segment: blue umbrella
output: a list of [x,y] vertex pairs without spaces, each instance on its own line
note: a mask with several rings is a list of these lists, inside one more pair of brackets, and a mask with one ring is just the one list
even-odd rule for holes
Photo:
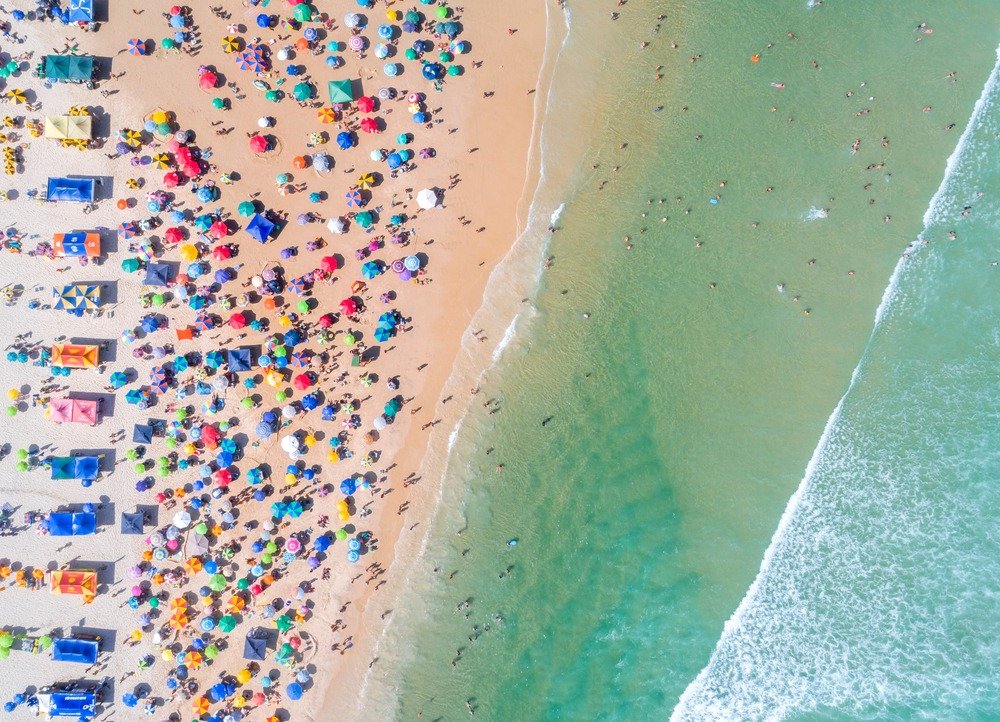
[[127,384],[128,380],[126,374],[122,372],[115,372],[110,375],[109,380],[111,386],[117,389]]
[[256,23],[258,27],[263,28],[269,28],[271,24],[271,18],[268,14],[260,13],[256,18]]
[[301,334],[297,329],[292,329],[283,335],[283,341],[286,346],[295,346],[303,340]]
[[346,496],[353,495],[357,489],[357,482],[352,478],[346,478],[341,483],[339,488],[342,494]]
[[297,681],[287,685],[286,692],[288,699],[295,701],[301,699],[304,689]]
[[382,24],[377,28],[377,33],[380,38],[387,40],[392,39],[394,32],[394,28],[390,25],[386,24]]
[[303,31],[303,35],[307,40],[311,42],[315,41],[318,37],[318,31],[312,27],[308,27]]
[[399,153],[395,152],[391,152],[386,158],[386,162],[389,168],[394,169],[398,168],[403,162],[402,158]]
[[213,188],[208,186],[202,185],[196,193],[197,200],[204,202],[211,202],[215,197],[215,192]]
[[386,76],[393,77],[397,76],[399,73],[399,65],[395,63],[386,63],[383,69]]
[[321,412],[321,416],[324,421],[330,421],[334,419],[336,414],[335,409],[332,405],[328,404],[323,407]]
[[230,280],[230,271],[227,269],[217,269],[214,274],[214,279],[217,284],[222,284]]
[[194,225],[197,230],[204,232],[209,230],[213,222],[212,215],[204,214],[197,217],[194,222]]
[[135,707],[138,703],[138,699],[136,695],[130,692],[122,695],[122,701],[125,706],[131,708]]
[[199,310],[205,308],[207,305],[207,299],[200,295],[195,295],[190,298],[188,303],[190,307],[195,310]]
[[341,149],[345,150],[353,147],[354,141],[352,134],[346,131],[341,131],[336,138],[336,142]]
[[208,632],[212,631],[215,627],[215,620],[211,617],[204,617],[201,621],[199,626],[203,632]]
[[205,356],[204,363],[210,368],[219,368],[225,361],[224,355],[219,351],[210,351]]
[[302,398],[301,403],[302,406],[305,410],[310,411],[318,407],[318,397],[314,394],[308,394]]
[[374,339],[381,343],[387,342],[392,336],[392,330],[383,326],[378,326],[375,330],[373,334]]
[[151,333],[156,331],[159,327],[159,323],[155,316],[150,315],[143,318],[140,323],[141,329],[146,333]]
[[181,28],[185,26],[186,21],[184,16],[180,15],[172,15],[170,19],[169,23],[172,28]]
[[423,124],[429,121],[429,115],[426,113],[421,111],[413,114],[412,116],[414,123],[419,124]]
[[293,501],[286,505],[285,514],[292,518],[297,518],[303,513],[304,509],[300,501]]
[[378,276],[380,271],[377,263],[373,261],[369,261],[362,266],[361,273],[364,278],[369,280]]
[[317,552],[323,552],[327,550],[331,544],[330,537],[326,535],[323,535],[316,538],[313,543],[314,547]]
[[247,480],[251,485],[255,485],[260,483],[263,479],[263,473],[259,467],[253,467],[246,472]]
[[421,72],[424,78],[430,81],[439,80],[445,75],[445,69],[440,63],[426,63],[423,67]]
[[181,373],[189,368],[189,363],[187,357],[183,355],[180,355],[175,358],[173,362],[173,368],[176,373]]
[[186,41],[186,33],[182,31],[174,32],[173,38],[176,43],[180,44]]
[[361,207],[363,204],[362,197],[360,191],[356,189],[349,189],[345,195],[347,207]]
[[384,326],[388,328],[394,328],[397,324],[397,320],[395,314],[391,312],[385,312],[380,316],[378,320],[378,324]]

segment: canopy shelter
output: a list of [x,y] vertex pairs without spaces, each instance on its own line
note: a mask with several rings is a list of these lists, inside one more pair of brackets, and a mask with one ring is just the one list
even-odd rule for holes
[[96,639],[73,637],[66,637],[53,640],[52,653],[53,660],[71,662],[90,665],[96,663],[100,648],[100,641]]
[[94,21],[94,7],[93,0],[69,0],[64,17],[64,22],[71,23],[77,22],[82,23],[89,23]]
[[50,420],[56,423],[81,423],[93,426],[98,422],[99,413],[97,401],[84,399],[56,398],[50,402]]
[[95,368],[99,363],[99,347],[95,345],[73,344],[54,344],[51,348],[51,362],[52,367],[80,368],[84,369]]
[[266,242],[276,225],[261,214],[255,214],[248,223],[244,230],[253,238],[262,243]]
[[251,370],[252,365],[250,349],[244,348],[237,348],[235,349],[229,349],[227,353],[227,361],[229,372],[246,372]]
[[58,233],[53,235],[53,249],[56,257],[99,257],[101,253],[101,236],[97,233],[91,233],[76,232],[72,233]]
[[124,512],[121,514],[120,533],[130,535],[140,535],[144,533],[143,531],[145,520],[144,514],[140,512]]
[[88,115],[49,115],[44,118],[44,137],[62,140],[90,140],[92,136],[92,126],[93,118]]
[[143,282],[147,285],[158,286],[166,286],[170,284],[171,266],[165,263],[149,263],[146,268],[146,274]]
[[48,515],[48,529],[51,536],[72,536],[93,534],[96,530],[96,514],[92,512],[80,512],[76,513],[66,512],[54,512]]
[[328,82],[328,90],[329,98],[331,103],[351,103],[355,98],[353,86],[351,79],[344,79],[340,80],[332,80]]
[[95,456],[82,456],[70,457],[51,457],[51,480],[60,480],[75,479],[92,481],[97,479],[100,469],[100,459]]
[[133,430],[133,442],[139,444],[147,444],[152,443],[154,435],[154,430],[152,426],[148,424],[135,424]]
[[99,284],[87,283],[76,283],[53,289],[54,303],[54,308],[58,310],[64,310],[72,312],[79,312],[98,309],[101,305],[101,288]]
[[47,184],[47,200],[54,201],[93,202],[95,198],[95,190],[96,182],[94,178],[80,177],[75,178],[63,177],[50,177]]
[[244,646],[243,657],[245,660],[258,661],[262,662],[266,660],[270,643],[270,635],[267,630],[256,628],[249,633],[245,639]]
[[48,719],[59,717],[64,717],[83,722],[88,722],[97,714],[97,696],[95,691],[71,691],[63,689],[49,688],[43,688],[37,695],[39,703],[39,712]]
[[62,82],[87,82],[92,80],[94,73],[95,57],[86,55],[46,55],[43,59],[43,72],[46,79]]
[[77,595],[82,597],[83,603],[87,604],[93,601],[97,592],[97,572],[92,570],[57,570],[50,573],[50,590],[52,594],[65,595]]

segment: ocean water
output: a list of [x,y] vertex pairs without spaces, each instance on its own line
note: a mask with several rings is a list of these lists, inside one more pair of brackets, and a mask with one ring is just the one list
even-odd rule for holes
[[[489,370],[462,368],[481,388],[448,444],[445,474],[426,490],[437,511],[384,636],[379,670],[365,689],[370,702],[402,719],[465,717],[467,701],[484,719],[682,719],[975,717],[996,706],[996,506],[987,489],[996,472],[996,271],[988,262],[996,227],[996,113],[989,94],[976,106],[995,63],[1000,7],[988,2],[824,5],[782,1],[765,3],[628,2],[614,22],[607,8],[572,2],[567,16],[551,10],[553,83],[538,140],[544,173],[524,236],[496,277],[482,316],[493,350]],[[919,237],[930,240],[900,269],[898,258]]]

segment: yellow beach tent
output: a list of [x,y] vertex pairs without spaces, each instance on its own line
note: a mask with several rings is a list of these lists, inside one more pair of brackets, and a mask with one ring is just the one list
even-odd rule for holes
[[44,137],[62,140],[90,140],[92,136],[92,124],[93,118],[90,116],[68,115],[45,116],[44,127]]

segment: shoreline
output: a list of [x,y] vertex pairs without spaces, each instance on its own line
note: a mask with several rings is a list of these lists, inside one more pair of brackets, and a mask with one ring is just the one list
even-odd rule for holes
[[[524,173],[512,221],[511,244],[497,244],[489,250],[493,260],[484,264],[489,270],[481,291],[465,301],[475,304],[464,308],[467,313],[448,365],[424,381],[424,390],[437,389],[432,418],[440,423],[441,431],[432,426],[428,434],[413,422],[398,446],[402,450],[392,455],[393,464],[406,474],[411,468],[418,478],[430,483],[404,493],[402,504],[416,502],[415,511],[428,517],[420,523],[425,532],[414,534],[401,516],[388,517],[382,530],[393,552],[388,568],[391,572],[388,590],[377,600],[388,609],[397,602],[408,580],[422,559],[441,500],[441,494],[454,437],[469,406],[459,403],[450,414],[440,399],[467,392],[465,380],[471,377],[469,369],[460,369],[463,361],[473,357],[478,348],[467,343],[473,325],[488,303],[494,280],[529,229],[532,206],[543,181],[540,171],[541,151],[539,144],[541,128],[546,116],[545,108],[538,109],[539,99],[547,96],[552,78],[552,64],[546,62],[551,28],[548,5],[526,4],[516,15],[521,26],[533,24],[535,9],[545,11],[545,18],[542,48],[532,47],[539,59],[536,91],[528,118],[531,130],[524,154]],[[340,663],[335,659],[330,668],[330,680],[317,698],[321,701],[316,710],[328,710],[338,706],[344,709],[345,699],[351,699],[350,713],[362,718],[370,709],[371,700],[365,696],[375,667],[362,664]],[[376,602],[375,593],[366,591],[343,616],[347,626],[365,630],[365,638],[352,648],[351,655],[356,661],[377,657],[389,626],[396,623],[396,614],[383,618]],[[443,439],[447,439],[447,447],[440,459],[434,456]],[[469,106],[459,106],[469,115],[461,121],[471,121],[473,113]],[[478,371],[481,377],[495,364],[495,360]],[[434,491],[432,499],[421,498],[421,491]],[[474,17],[477,11],[488,12],[484,7],[465,12]],[[516,81],[507,79],[506,87],[516,86]],[[535,66],[531,63],[525,63],[526,72]],[[479,21],[478,27],[487,27],[490,23]],[[519,144],[524,133],[517,132]]]

